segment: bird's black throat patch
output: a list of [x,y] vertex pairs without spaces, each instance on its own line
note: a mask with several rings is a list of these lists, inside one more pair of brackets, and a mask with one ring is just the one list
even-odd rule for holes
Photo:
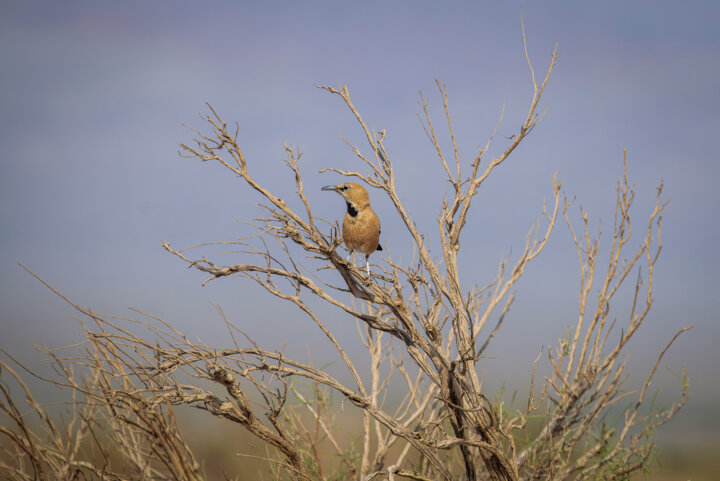
[[359,211],[357,209],[351,202],[347,202],[346,200],[347,208],[347,212],[351,217],[355,217],[357,216]]

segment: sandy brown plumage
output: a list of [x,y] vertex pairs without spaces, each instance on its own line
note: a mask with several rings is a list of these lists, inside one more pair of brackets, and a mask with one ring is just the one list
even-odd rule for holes
[[383,250],[379,243],[380,229],[380,222],[378,217],[371,207],[368,192],[360,184],[351,182],[332,186],[323,187],[322,190],[332,190],[341,195],[346,202],[347,210],[343,222],[342,233],[344,243],[351,253],[356,250],[366,255],[366,269],[369,275],[369,255],[377,250]]

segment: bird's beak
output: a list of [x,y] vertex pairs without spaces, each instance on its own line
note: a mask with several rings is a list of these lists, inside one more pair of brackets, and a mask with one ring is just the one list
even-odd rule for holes
[[338,186],[334,185],[329,185],[322,187],[321,190],[330,191],[336,191],[338,190]]

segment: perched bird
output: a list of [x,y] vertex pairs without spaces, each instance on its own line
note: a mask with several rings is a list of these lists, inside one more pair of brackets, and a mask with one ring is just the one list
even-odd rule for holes
[[366,270],[369,276],[369,255],[377,250],[383,250],[379,244],[380,228],[380,220],[370,206],[369,195],[365,188],[357,183],[350,182],[342,184],[325,186],[321,190],[333,190],[343,197],[347,205],[347,211],[344,218],[342,230],[343,240],[351,255],[356,250],[365,254],[366,262]]

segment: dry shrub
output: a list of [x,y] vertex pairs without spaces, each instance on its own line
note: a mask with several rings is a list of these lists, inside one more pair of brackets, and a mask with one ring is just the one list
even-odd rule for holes
[[[208,132],[196,131],[195,143],[181,146],[185,155],[221,165],[257,192],[266,216],[253,220],[260,233],[253,239],[229,242],[255,260],[246,264],[223,265],[204,256],[195,257],[164,242],[165,249],[212,280],[230,276],[259,284],[273,297],[294,304],[332,345],[350,380],[342,381],[310,363],[291,359],[283,351],[261,347],[226,321],[233,346],[220,348],[194,343],[167,323],[141,312],[137,320],[100,316],[69,301],[81,315],[86,337],[80,355],[66,356],[60,351],[44,351],[53,358],[59,375],[47,380],[74,393],[72,412],[69,422],[55,422],[8,363],[2,362],[5,443],[0,467],[13,479],[201,479],[206,477],[176,422],[176,406],[191,406],[242,427],[266,445],[270,479],[317,479],[514,480],[626,479],[630,473],[649,467],[654,430],[675,415],[685,402],[688,382],[684,375],[678,402],[669,408],[644,410],[649,384],[665,352],[686,327],[665,346],[639,392],[625,392],[625,347],[648,316],[652,303],[654,268],[660,254],[663,210],[662,184],[647,222],[642,229],[631,221],[630,208],[634,197],[626,170],[619,183],[608,265],[599,271],[600,236],[590,234],[588,213],[580,209],[580,225],[574,224],[570,203],[553,178],[551,204],[529,231],[524,248],[514,260],[502,259],[496,276],[481,287],[462,287],[458,257],[461,236],[475,195],[499,165],[506,161],[542,118],[536,110],[557,58],[555,52],[540,84],[528,57],[533,87],[528,114],[502,154],[485,160],[492,137],[467,166],[458,155],[445,87],[437,83],[453,148],[448,156],[438,141],[427,103],[421,96],[422,123],[450,186],[438,213],[440,256],[431,255],[425,239],[397,193],[394,166],[384,144],[385,132],[372,130],[354,106],[347,87],[318,87],[338,97],[355,117],[367,142],[365,148],[347,142],[359,161],[359,171],[326,170],[363,182],[377,195],[387,196],[418,253],[414,262],[397,264],[387,255],[369,275],[341,256],[337,225],[315,217],[304,193],[298,153],[286,145],[287,165],[302,209],[296,210],[252,176],[238,140],[238,128],[230,129],[212,107],[206,119]],[[508,399],[490,399],[483,389],[477,365],[503,323],[513,301],[515,286],[529,264],[542,252],[554,228],[564,218],[576,247],[580,268],[579,319],[547,353],[551,373],[539,383],[532,365],[532,379],[523,410],[508,410]],[[370,368],[366,377],[324,320],[307,304],[310,298],[318,299],[355,318]],[[349,440],[336,421],[338,405],[354,405],[361,419],[357,435]],[[632,308],[624,322],[611,315],[611,300],[625,288],[632,292]],[[12,377],[30,410],[20,407],[7,387]],[[618,423],[606,426],[606,415],[625,399]],[[391,385],[405,396],[393,406],[384,400]],[[628,252],[632,231],[643,236],[638,249]],[[324,274],[342,286],[318,280]],[[147,328],[141,336],[133,326]]]

